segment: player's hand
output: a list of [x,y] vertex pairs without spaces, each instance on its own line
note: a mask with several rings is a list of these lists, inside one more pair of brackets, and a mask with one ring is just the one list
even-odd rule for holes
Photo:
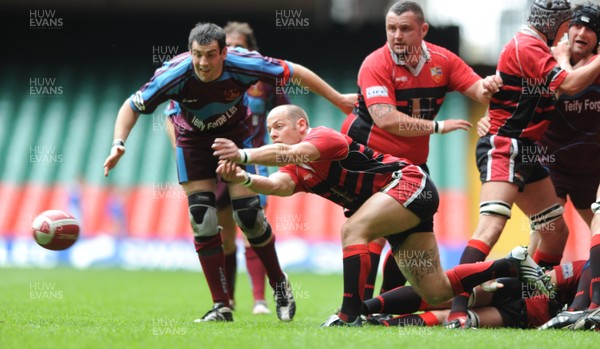
[[352,93],[348,94],[341,94],[342,98],[340,103],[338,106],[339,109],[346,114],[347,114],[351,113],[358,100],[358,95],[355,93]]
[[125,153],[125,147],[120,145],[116,145],[111,148],[111,152],[109,156],[107,158],[104,163],[104,176],[107,177],[110,170],[114,168],[117,164],[119,160]]
[[222,179],[228,182],[233,183],[241,183],[246,180],[244,173],[246,172],[234,163],[228,160],[220,160],[217,168],[216,173],[221,175]]
[[483,79],[482,80],[482,89],[483,95],[489,98],[494,94],[500,91],[500,89],[503,85],[503,82],[500,76],[496,75],[490,75]]
[[477,134],[481,137],[485,136],[488,133],[491,126],[489,115],[486,115],[480,119],[477,124]]
[[455,131],[456,130],[462,130],[469,131],[472,126],[473,125],[469,122],[465,120],[459,119],[451,119],[447,120],[443,120],[443,127],[441,131],[442,134],[444,134]]
[[232,161],[236,163],[241,163],[242,161],[240,154],[240,150],[234,142],[228,139],[224,138],[216,138],[211,148],[215,150],[213,154],[214,156],[219,158],[219,160],[228,160]]
[[487,292],[494,292],[501,288],[502,288],[505,286],[501,283],[497,282],[497,280],[490,280],[480,285],[483,290]]
[[570,46],[568,40],[564,40],[566,41],[561,41],[555,46],[551,48],[552,53],[554,57],[561,67],[565,69],[565,65],[570,67],[570,61],[571,51]]

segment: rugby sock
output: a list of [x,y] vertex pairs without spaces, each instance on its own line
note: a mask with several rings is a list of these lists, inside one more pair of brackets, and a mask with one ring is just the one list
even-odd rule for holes
[[587,309],[590,304],[590,297],[591,269],[589,265],[583,269],[579,280],[576,293],[572,302],[567,310],[570,311],[583,310]]
[[253,295],[254,301],[258,301],[265,300],[265,284],[266,272],[264,267],[262,263],[252,247],[248,246],[246,248],[245,255],[247,268],[251,281]]
[[[460,264],[480,262],[480,261],[484,261],[492,248],[480,240],[474,239],[469,240],[461,257]],[[468,290],[468,292],[464,292],[454,297],[451,307],[451,310],[448,316],[447,321],[449,322],[458,318],[467,318],[467,313],[468,301],[472,290]]]
[[392,290],[400,286],[404,286],[406,282],[406,279],[400,270],[391,250],[389,250],[384,261],[383,270],[383,276],[381,289],[380,294],[387,292],[388,290]]
[[343,322],[353,322],[361,313],[361,309],[367,277],[371,267],[371,260],[369,254],[369,249],[367,244],[354,244],[343,248],[343,300],[341,309],[338,315]]
[[510,261],[506,259],[500,259],[498,260],[469,264],[465,264],[459,265],[451,269],[446,272],[452,287],[454,294],[457,295],[467,290],[471,290],[478,285],[490,280],[500,277],[518,277],[518,272],[514,264]]
[[194,242],[205,277],[214,303],[218,302],[223,303],[228,307],[230,306],[230,300],[228,292],[228,288],[226,278],[225,261],[225,257],[223,252],[221,234],[210,237],[195,238]]
[[276,288],[276,283],[282,281],[285,277],[285,276],[280,266],[277,254],[275,247],[275,235],[271,235],[271,227],[268,225],[266,235],[267,233],[273,237],[270,242],[263,246],[258,247],[253,245],[252,247],[257,255],[261,261],[266,271],[269,281],[270,286],[274,289]]
[[400,286],[400,287],[393,289],[363,302],[362,314],[367,315],[376,313],[395,314],[407,314],[426,309],[428,308],[428,304],[416,292],[412,286]]
[[228,287],[228,291],[230,299],[233,300],[235,294],[234,294],[236,278],[237,266],[237,250],[235,250],[230,254],[225,256],[225,264],[226,278]]
[[370,242],[368,245],[369,250],[369,254],[371,262],[371,268],[367,277],[364,293],[364,300],[369,299],[373,297],[374,291],[374,287],[377,275],[380,258],[383,246],[375,242]]
[[426,312],[421,314],[410,314],[398,316],[386,321],[382,321],[382,324],[386,326],[434,326],[439,324],[437,317],[431,312]]
[[477,262],[485,260],[491,251],[491,247],[482,241],[475,239],[470,239],[467,244],[463,253],[461,257],[460,264],[471,263]]
[[555,255],[541,252],[538,248],[533,254],[532,258],[538,265],[546,270],[551,270],[553,266],[559,265],[562,258],[562,254],[558,255]]
[[589,262],[590,262],[590,278],[591,276],[590,291],[591,302],[589,308],[590,309],[597,309],[600,305],[600,234],[597,234],[592,237]]

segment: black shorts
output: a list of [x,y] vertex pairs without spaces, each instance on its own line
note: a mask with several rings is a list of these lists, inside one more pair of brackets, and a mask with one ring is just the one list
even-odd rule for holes
[[516,328],[527,328],[527,315],[525,302],[523,298],[523,283],[516,278],[500,278],[496,280],[505,286],[494,292],[490,306],[495,307],[500,314],[503,322],[503,327]]
[[479,139],[476,148],[476,159],[482,183],[493,181],[515,183],[518,187],[520,192],[522,192],[526,184],[536,182],[549,176],[547,169],[542,166],[541,161],[548,155],[544,153],[544,148],[527,139],[517,139],[494,135],[487,135]]
[[558,197],[566,200],[567,194],[575,208],[582,210],[589,209],[592,203],[596,202],[596,194],[598,187],[600,184],[600,176],[591,175],[583,173],[575,175],[574,174],[564,173],[554,166],[549,167],[550,175]]

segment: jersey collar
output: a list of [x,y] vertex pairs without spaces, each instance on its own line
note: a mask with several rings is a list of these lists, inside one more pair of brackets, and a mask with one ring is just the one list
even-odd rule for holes
[[536,38],[545,43],[545,42],[537,32],[527,25],[523,25],[520,31],[521,33],[532,36]]
[[396,65],[403,66],[414,76],[418,76],[425,64],[430,60],[431,56],[427,46],[423,40],[421,45],[422,53],[419,59],[417,66],[413,68],[404,61],[400,56],[393,52],[388,42],[387,46],[390,52],[392,59]]

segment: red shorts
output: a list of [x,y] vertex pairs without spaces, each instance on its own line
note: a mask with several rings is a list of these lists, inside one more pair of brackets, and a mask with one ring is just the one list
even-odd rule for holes
[[519,188],[522,192],[526,184],[536,182],[549,176],[547,169],[543,167],[541,163],[548,155],[544,153],[544,148],[527,139],[518,139],[494,135],[487,135],[479,139],[476,148],[476,156],[477,164],[480,174],[480,178],[483,183],[493,181],[507,182],[516,184]]
[[394,174],[394,179],[385,187],[381,191],[393,198],[420,218],[421,222],[417,226],[405,231],[386,236],[394,253],[395,253],[407,236],[413,233],[420,232],[433,232],[433,217],[437,210],[439,205],[439,195],[435,186],[427,174],[419,167],[412,165],[404,168]]

